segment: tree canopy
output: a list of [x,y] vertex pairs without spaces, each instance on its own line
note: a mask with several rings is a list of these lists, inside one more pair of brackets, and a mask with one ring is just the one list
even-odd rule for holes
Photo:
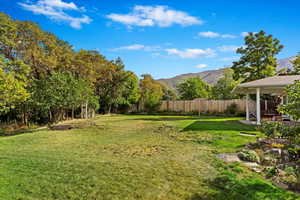
[[163,85],[153,79],[151,75],[147,74],[146,74],[141,76],[144,78],[140,81],[140,96],[141,94],[140,103],[144,106],[147,111],[154,111],[158,108],[160,104],[164,93],[163,92]]
[[300,81],[295,81],[295,83],[288,86],[285,90],[286,93],[288,97],[288,102],[286,105],[282,105],[278,108],[281,113],[290,115],[294,120],[299,120],[300,118]]
[[196,98],[208,98],[210,93],[210,86],[198,77],[192,77],[194,78],[189,78],[180,83],[176,86],[179,94],[180,99],[185,100],[192,100]]
[[35,23],[28,21],[24,21],[14,20],[4,13],[0,13],[0,114],[2,119],[11,112],[16,118],[21,115],[31,120],[44,119],[44,122],[61,120],[61,116],[71,111],[82,109],[86,104],[89,108],[98,109],[100,104],[103,112],[109,112],[114,108],[117,112],[120,107],[123,111],[136,104],[140,97],[138,81],[138,77],[132,72],[125,70],[125,65],[120,58],[113,60],[108,60],[97,51],[83,50],[75,51],[69,43],[60,39],[53,34],[43,30]]
[[233,77],[234,71],[231,69],[229,68],[224,70],[224,76],[217,81],[216,85],[213,86],[211,92],[212,90],[212,98],[217,99],[224,100],[233,99],[237,96],[233,94],[232,91],[236,85],[237,86],[239,83],[239,81],[235,81]]
[[263,30],[257,33],[250,33],[244,38],[245,44],[241,47],[237,49],[237,53],[242,55],[239,61],[233,63],[232,69],[234,70],[234,79],[237,80],[241,79],[243,83],[246,82],[264,78],[275,75],[276,71],[277,61],[275,57],[282,49],[284,45],[281,45],[279,40],[275,38],[271,35],[267,35]]

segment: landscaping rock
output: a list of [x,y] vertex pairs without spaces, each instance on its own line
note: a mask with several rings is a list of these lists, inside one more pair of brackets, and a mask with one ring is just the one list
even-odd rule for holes
[[284,163],[286,163],[290,161],[290,156],[291,156],[288,150],[282,150],[281,157],[281,161]]
[[265,165],[269,166],[272,165],[276,164],[277,160],[276,159],[269,156],[265,156],[262,161],[262,164]]
[[243,162],[244,165],[248,167],[260,167],[258,166],[260,165],[255,162]]
[[281,156],[282,150],[279,148],[273,148],[271,149],[266,151],[267,154],[271,154],[277,156]]
[[223,154],[218,154],[217,157],[225,162],[229,163],[232,162],[241,162],[241,161],[236,153],[221,153]]
[[253,171],[257,173],[261,173],[262,171],[262,169],[257,167],[255,167],[251,169]]

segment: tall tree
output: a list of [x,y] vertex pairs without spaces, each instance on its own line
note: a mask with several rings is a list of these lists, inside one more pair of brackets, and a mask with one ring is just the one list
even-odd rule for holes
[[242,79],[242,82],[246,82],[255,80],[275,75],[276,71],[277,61],[275,57],[282,49],[284,45],[281,45],[279,40],[275,38],[271,35],[267,35],[264,31],[261,31],[257,33],[250,33],[244,38],[245,42],[244,46],[237,49],[237,53],[242,55],[239,61],[233,63],[232,69],[234,70],[234,76],[235,80]]
[[93,89],[90,84],[81,78],[79,79],[75,77],[69,73],[58,73],[54,72],[49,76],[44,79],[39,80],[35,80],[31,88],[32,93],[31,104],[35,107],[41,112],[47,115],[49,114],[49,118],[50,122],[56,122],[62,119],[65,110],[74,108],[84,103],[90,102],[95,103],[95,98]]
[[189,78],[180,83],[176,86],[179,94],[180,99],[187,100],[192,100],[196,98],[208,98],[210,93],[210,86],[204,82],[204,81],[197,77],[191,77],[193,78]]
[[297,54],[296,59],[292,61],[293,67],[293,69],[289,71],[289,74],[294,75],[300,75],[300,53],[298,53],[298,56]]
[[122,61],[121,62],[119,58],[115,61],[107,62],[107,64],[100,69],[97,78],[96,87],[97,91],[97,95],[99,95],[100,99],[100,103],[105,113],[110,113],[114,105],[118,103],[119,99],[122,95],[124,89],[124,85],[128,79],[131,75],[127,73],[124,69],[124,65]]
[[9,59],[14,61],[15,57],[17,43],[16,39],[17,33],[17,28],[16,24],[9,16],[5,14],[0,12],[0,54],[4,55],[4,57]]
[[233,75],[234,73],[232,69],[229,68],[224,70],[224,76],[217,81],[216,86],[215,84],[212,88],[212,98],[217,99],[224,100],[229,99],[233,99],[236,97],[232,92],[233,88],[240,82],[233,79]]
[[143,105],[147,112],[148,111],[155,111],[160,106],[163,95],[163,86],[158,82],[153,79],[151,75],[147,74],[141,76],[144,78],[141,80],[140,81],[140,94],[141,92],[140,104]]
[[25,101],[30,95],[26,88],[28,84],[28,81],[27,76],[30,70],[28,66],[26,65],[21,61],[8,61],[2,57],[0,55],[0,113],[5,113],[9,111],[10,109],[15,108],[15,106]]
[[139,88],[139,82],[138,78],[134,73],[130,71],[126,71],[124,75],[126,79],[123,84],[122,87],[121,95],[117,98],[115,107],[119,109],[118,110],[122,111],[126,111],[132,106],[137,103],[140,97]]

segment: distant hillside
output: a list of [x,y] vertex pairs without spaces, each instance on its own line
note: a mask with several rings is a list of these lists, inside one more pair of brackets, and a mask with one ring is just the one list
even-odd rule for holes
[[[214,85],[223,75],[223,73],[226,68],[222,68],[224,69],[212,70],[210,70],[197,73],[190,73],[179,75],[176,76],[171,78],[165,79],[158,79],[159,82],[163,83],[169,87],[171,88],[175,88],[177,84],[185,79],[192,77],[198,77],[205,81],[209,84]],[[291,61],[296,58],[295,57],[292,57],[284,59],[279,59],[278,62],[277,70],[279,70],[285,68],[292,68],[292,64]]]

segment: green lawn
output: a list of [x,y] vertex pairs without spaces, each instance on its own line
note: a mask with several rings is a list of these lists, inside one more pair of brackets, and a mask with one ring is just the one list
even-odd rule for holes
[[66,123],[75,123],[79,128],[66,131],[51,131],[47,130],[33,131],[17,135],[0,137],[0,199],[7,200],[95,200],[107,199],[118,200],[133,199],[154,200],[159,199],[163,200],[172,199],[199,200],[214,199],[221,200],[248,199],[252,200],[271,199],[298,199],[295,195],[276,188],[259,176],[251,172],[244,167],[236,164],[226,165],[215,158],[217,152],[232,152],[256,138],[239,135],[240,131],[255,132],[255,127],[243,125],[238,122],[238,118],[163,116],[135,116],[117,115],[115,116],[99,116],[95,119],[87,121],[81,120]]

